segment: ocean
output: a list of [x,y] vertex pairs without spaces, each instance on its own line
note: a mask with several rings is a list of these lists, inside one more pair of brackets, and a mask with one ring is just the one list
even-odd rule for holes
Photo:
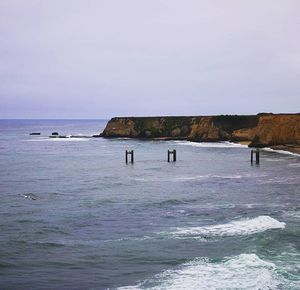
[[[261,150],[260,165],[250,164],[250,149],[244,146],[230,143],[196,143],[184,141],[152,141],[124,139],[83,138],[49,139],[51,132],[58,132],[63,135],[90,135],[100,133],[106,125],[106,120],[0,120],[0,289],[300,289],[300,155],[279,153],[271,150]],[[125,164],[125,150],[135,150],[135,164]],[[177,149],[177,162],[167,162],[167,151]],[[32,132],[41,132],[41,136],[28,136]]]

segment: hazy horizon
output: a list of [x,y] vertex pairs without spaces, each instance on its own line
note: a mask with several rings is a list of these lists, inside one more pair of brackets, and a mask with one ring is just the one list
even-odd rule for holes
[[[118,116],[118,115],[105,118],[0,118],[0,120],[29,120],[27,121],[34,120],[46,120],[44,121],[51,120],[76,120],[74,121],[81,120],[92,120],[107,121],[115,117],[119,118],[126,117],[130,118],[131,117],[145,117],[145,118],[149,117],[153,118],[154,117],[189,117],[206,116],[210,116],[231,115],[238,115],[242,116],[242,114],[211,114],[213,115],[125,115],[127,116],[123,115]],[[300,114],[300,112],[291,113],[287,112],[276,113],[268,112],[259,112],[261,113],[253,114],[243,114],[244,115],[248,115],[269,114],[295,114]]]
[[161,0],[143,1],[133,0],[89,1],[67,0],[62,1],[14,0],[0,0],[0,96],[1,100],[0,119],[108,119],[115,116],[164,116],[237,114],[241,115],[265,112],[280,113],[300,113],[300,30],[300,1],[263,0],[243,1],[234,0],[196,1]]

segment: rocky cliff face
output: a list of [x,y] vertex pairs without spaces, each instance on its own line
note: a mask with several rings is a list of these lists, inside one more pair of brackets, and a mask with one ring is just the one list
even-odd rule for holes
[[250,128],[255,127],[258,123],[258,116],[249,116],[227,115],[221,115],[219,116],[206,116],[198,118],[194,118],[194,120],[192,124],[191,131],[187,139],[193,141],[204,142],[227,141],[231,140],[232,133],[236,130],[244,128]]
[[108,123],[105,129],[102,134],[103,137],[120,137],[143,138],[187,138],[191,130],[191,126],[193,121],[193,117],[126,117],[124,118],[112,118]]
[[246,128],[239,130],[233,132],[232,137],[233,140],[247,140],[251,141],[250,146],[253,147],[264,147],[268,146],[281,145],[291,144],[300,145],[300,114],[281,114],[277,115],[269,114],[267,115],[261,115],[257,126],[253,128]]
[[300,114],[281,114],[277,115],[269,114],[253,115],[244,116],[234,115],[206,116],[176,117],[134,117],[114,118],[109,121],[101,136],[106,137],[154,138],[167,139],[183,139],[200,142],[229,141],[247,141],[251,142],[251,146],[258,146],[262,147],[275,145],[292,144],[300,144]]

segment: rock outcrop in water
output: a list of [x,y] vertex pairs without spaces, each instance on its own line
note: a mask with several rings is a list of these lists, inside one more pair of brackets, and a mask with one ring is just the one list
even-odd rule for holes
[[252,147],[262,147],[291,144],[300,145],[300,114],[260,114],[256,115],[230,115],[208,116],[158,117],[123,117],[111,118],[101,136],[104,137],[112,137],[143,138],[153,139],[170,140],[181,139],[198,142],[234,141],[232,142],[248,141]]

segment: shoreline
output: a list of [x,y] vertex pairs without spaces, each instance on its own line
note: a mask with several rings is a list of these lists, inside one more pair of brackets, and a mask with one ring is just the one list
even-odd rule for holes
[[[201,144],[202,143],[224,143],[226,142],[234,144],[238,144],[246,147],[250,149],[251,148],[256,148],[254,147],[248,147],[251,143],[251,141],[209,141],[203,142],[191,140],[186,139],[188,138],[172,137],[165,137],[147,138],[125,137],[107,137],[96,135],[95,135],[91,137],[95,137],[109,139],[125,139],[123,138],[130,139],[135,139],[147,141],[184,141],[197,143]],[[267,151],[269,151],[281,154],[288,154],[300,157],[300,145],[288,144],[284,145],[276,145],[272,146],[260,147],[259,149]]]
[[184,140],[196,142],[212,142],[227,141],[258,148],[270,147],[276,150],[283,150],[298,154],[300,154],[300,114],[271,114],[262,113],[255,115],[227,115],[205,116],[147,117],[116,117],[109,120],[104,130],[99,136],[110,138],[117,137],[121,137],[157,140],[161,141],[166,140]]
[[[300,156],[300,146],[298,145],[289,144],[285,145],[279,145],[267,147],[279,153],[289,152],[290,154]],[[284,151],[285,152],[280,152],[280,151]]]

